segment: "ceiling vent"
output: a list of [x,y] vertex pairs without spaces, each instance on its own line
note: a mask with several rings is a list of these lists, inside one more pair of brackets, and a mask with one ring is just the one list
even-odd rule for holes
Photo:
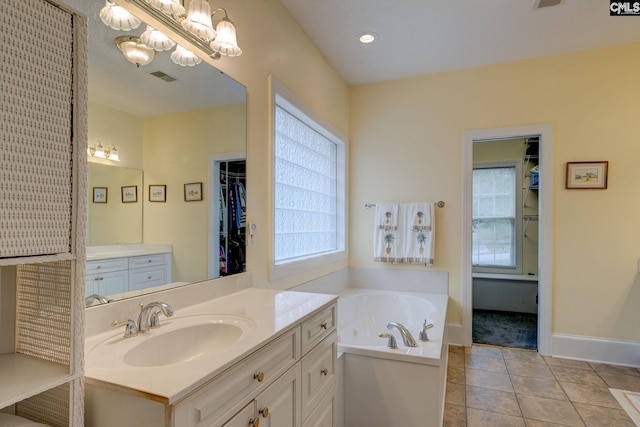
[[176,80],[177,79],[161,71],[154,71],[156,72],[151,72],[150,74],[166,82],[172,82]]
[[540,9],[548,7],[556,6],[560,5],[565,2],[563,1],[565,0],[535,0],[535,4],[534,9]]

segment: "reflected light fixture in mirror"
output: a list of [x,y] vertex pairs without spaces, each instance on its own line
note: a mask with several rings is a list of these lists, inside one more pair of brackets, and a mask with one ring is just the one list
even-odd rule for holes
[[119,162],[120,160],[118,151],[114,145],[110,145],[104,148],[100,141],[98,141],[87,148],[87,152],[89,156],[97,158],[106,159],[113,161]]
[[[208,0],[191,0],[187,13],[178,0],[144,0],[144,2],[170,20],[178,24],[190,34],[197,38],[214,51],[208,54],[216,60],[222,55],[234,57],[241,55],[242,51],[237,43],[236,30],[225,9],[217,8],[212,11]],[[153,55],[144,52],[143,46],[154,51],[169,50],[176,44],[159,31],[149,26],[135,44],[131,39],[135,36],[129,36],[128,44],[117,44],[127,59],[138,66],[149,64],[153,59]],[[100,12],[101,21],[113,29],[126,31],[135,28],[140,25],[140,20],[111,0],[106,0],[105,5]],[[183,46],[177,46],[171,57],[174,63],[184,66],[192,66],[202,61],[198,57]],[[214,30],[213,25],[213,19],[218,12],[224,13],[224,17],[219,20]]]

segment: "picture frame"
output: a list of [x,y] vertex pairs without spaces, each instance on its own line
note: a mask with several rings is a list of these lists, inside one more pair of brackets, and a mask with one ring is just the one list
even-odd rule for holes
[[197,201],[203,201],[202,186],[202,182],[197,182],[195,183],[188,183],[184,184],[184,202]]
[[590,162],[568,162],[566,169],[566,189],[606,189],[608,184],[608,161],[592,161]]
[[132,185],[134,186],[122,186],[121,189],[121,193],[122,203],[136,203],[138,200],[137,185]]
[[101,203],[106,204],[108,201],[108,188],[106,187],[93,187],[93,203]]
[[149,202],[166,202],[166,185],[149,185]]

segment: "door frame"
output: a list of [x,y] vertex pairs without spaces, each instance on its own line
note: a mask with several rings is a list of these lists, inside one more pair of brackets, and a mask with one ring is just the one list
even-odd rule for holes
[[462,337],[464,346],[472,346],[472,315],[473,311],[472,296],[472,214],[473,142],[540,136],[539,148],[540,164],[538,237],[539,235],[538,260],[538,351],[541,355],[551,356],[552,352],[552,228],[553,180],[553,124],[540,124],[524,126],[474,130],[465,131],[463,137],[463,171],[462,229]]

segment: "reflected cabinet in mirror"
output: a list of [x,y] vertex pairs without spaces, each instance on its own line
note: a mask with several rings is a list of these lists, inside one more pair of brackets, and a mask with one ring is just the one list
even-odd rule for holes
[[[116,43],[116,38],[124,36],[139,37],[148,26],[144,23],[131,31],[116,31],[103,24],[98,16],[105,0],[68,0],[69,4],[86,15],[89,22],[89,148],[87,291],[88,305],[100,303],[104,298],[114,300],[171,286],[195,282],[245,271],[246,189],[246,91],[244,87],[204,61],[194,66],[179,66],[172,62],[169,51],[157,51],[150,64],[137,66],[126,60]],[[113,150],[109,158],[101,154],[99,148]],[[114,148],[119,160],[114,161]]]

